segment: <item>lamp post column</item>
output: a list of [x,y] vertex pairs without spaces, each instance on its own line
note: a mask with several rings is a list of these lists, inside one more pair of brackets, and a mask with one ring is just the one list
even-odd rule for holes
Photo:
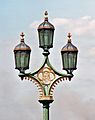
[[54,99],[47,100],[49,99],[45,100],[39,100],[39,102],[43,104],[43,120],[49,120],[49,107],[51,106],[49,106],[51,102],[52,104],[53,100]]
[[49,120],[49,103],[45,103],[47,104],[43,104],[43,120]]

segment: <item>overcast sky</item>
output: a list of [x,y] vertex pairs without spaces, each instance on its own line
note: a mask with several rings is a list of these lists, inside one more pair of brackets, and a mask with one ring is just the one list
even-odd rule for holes
[[55,120],[91,120],[95,118],[95,0],[54,0],[48,1],[50,0],[0,0],[0,120],[22,120],[20,119],[27,120],[35,120],[37,119],[42,120],[42,105],[38,101],[38,97],[39,93],[36,87],[32,82],[26,81],[21,81],[18,75],[19,71],[15,70],[13,50],[15,46],[19,43],[20,39],[20,33],[23,32],[25,33],[25,40],[27,44],[31,47],[32,51],[31,58],[30,67],[29,71],[33,71],[39,67],[43,60],[42,51],[38,46],[38,38],[37,29],[38,25],[42,22],[44,17],[43,13],[47,10],[49,14],[49,20],[55,27],[54,43],[54,47],[49,51],[51,52],[50,56],[50,60],[57,70],[62,71],[61,57],[60,52],[61,48],[66,44],[67,40],[67,36],[68,32],[72,32],[72,40],[73,44],[77,46],[79,50],[78,59],[78,69],[74,72],[74,76],[70,82],[66,81],[62,82],[55,88],[54,95],[54,101],[50,108],[50,119]]

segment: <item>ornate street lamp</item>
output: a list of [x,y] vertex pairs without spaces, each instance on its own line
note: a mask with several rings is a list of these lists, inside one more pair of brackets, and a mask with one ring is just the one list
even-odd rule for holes
[[63,73],[61,73],[55,70],[53,66],[51,64],[49,60],[49,49],[53,47],[53,42],[54,26],[50,23],[48,21],[48,14],[46,10],[45,14],[45,18],[43,23],[39,25],[38,29],[39,39],[39,47],[43,48],[44,52],[43,53],[44,57],[44,61],[41,67],[36,71],[32,73],[26,73],[25,70],[29,68],[29,64],[30,54],[31,50],[29,46],[27,46],[24,42],[24,35],[22,32],[21,37],[21,43],[15,47],[14,52],[15,58],[16,70],[17,68],[20,72],[19,77],[20,75],[21,79],[26,79],[32,81],[33,81],[38,88],[40,95],[39,94],[39,99],[38,101],[43,104],[43,120],[49,120],[49,105],[54,101],[53,96],[54,87],[59,83],[62,81],[67,80],[71,80],[71,79],[73,76],[72,72],[76,69],[77,59],[77,55],[78,51],[76,47],[71,43],[71,36],[72,35],[68,34],[68,42],[66,46],[62,48],[61,53],[62,55],[63,69],[67,71],[67,73],[63,71]]
[[77,56],[78,50],[71,42],[71,35],[72,34],[68,33],[68,43],[62,48],[61,53],[62,57],[63,69],[67,71],[68,73],[73,74],[71,73],[78,68],[76,68],[77,62]]

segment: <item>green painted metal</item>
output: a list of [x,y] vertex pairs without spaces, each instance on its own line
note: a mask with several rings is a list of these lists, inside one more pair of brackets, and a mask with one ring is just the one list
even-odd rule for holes
[[41,102],[43,106],[43,120],[49,120],[49,106],[51,102],[52,104],[53,100],[39,100],[40,104]]
[[[49,96],[50,94],[51,89],[54,83],[60,79],[64,77],[68,77],[70,79],[74,76],[72,74],[68,74],[64,73],[66,74],[62,73],[61,73],[55,70],[53,66],[51,64],[49,60],[48,55],[46,56],[45,54],[44,59],[44,61],[40,68],[36,71],[32,73],[26,73],[18,75],[21,77],[21,76],[28,77],[36,81],[41,87],[43,91],[43,93],[45,96]],[[37,73],[46,65],[49,66],[54,72],[57,76],[60,76],[56,78],[58,79],[54,79],[52,83],[49,85],[43,85],[37,77],[37,75],[36,77]]]
[[[73,75],[71,74],[65,73],[61,73],[56,70],[55,69],[51,64],[49,60],[48,54],[49,56],[49,51],[48,51],[42,55],[44,55],[44,60],[42,64],[39,68],[39,69],[34,72],[30,73],[26,73],[20,74],[19,75],[21,78],[26,77],[30,78],[32,81],[32,78],[35,82],[36,84],[37,82],[37,86],[40,86],[43,93],[43,94],[39,100],[39,102],[43,104],[43,120],[49,120],[49,104],[53,102],[53,95],[51,99],[51,91],[53,86],[56,82],[57,81],[60,79],[63,79],[64,77],[69,78],[69,79],[73,77]],[[57,75],[57,79],[56,77],[50,84],[46,85],[47,84],[42,84],[38,77],[37,78],[37,74],[41,71],[40,70],[44,68],[46,66],[47,66],[52,70],[54,70],[52,71],[56,74],[54,75]]]
[[47,58],[47,65],[53,70],[55,74],[61,77],[63,76],[66,77],[73,77],[73,75],[72,74],[68,74],[64,73],[64,74],[60,72],[59,72],[53,67],[49,61],[49,58]]
[[49,103],[45,103],[47,104],[43,104],[43,120],[49,120]]
[[44,67],[47,62],[48,57],[46,56],[44,56],[44,60],[42,64],[39,68],[39,69],[31,73],[30,73],[33,77],[35,75]]
[[53,70],[55,74],[61,77],[61,76],[68,77],[73,77],[73,75],[72,74],[68,74],[64,73],[64,74],[57,71],[51,64],[49,60],[48,56],[44,56],[44,61],[40,68],[36,71],[32,73],[29,73],[33,76],[39,72],[45,65],[46,64]]

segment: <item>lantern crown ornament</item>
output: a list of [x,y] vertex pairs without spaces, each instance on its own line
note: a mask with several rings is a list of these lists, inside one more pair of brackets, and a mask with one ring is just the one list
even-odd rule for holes
[[43,29],[50,29],[54,30],[55,29],[53,25],[48,21],[48,13],[49,12],[45,11],[44,16],[44,22],[42,23],[38,26],[38,30]]
[[45,15],[44,20],[44,22],[39,25],[38,28],[39,42],[39,46],[41,49],[42,47],[45,52],[49,50],[49,49],[53,47],[53,40],[54,32],[55,28],[54,27],[48,20],[48,13],[46,10],[44,14]]
[[68,33],[68,42],[67,43],[62,49],[63,52],[70,52],[68,51],[72,52],[76,52],[74,51],[78,52],[78,51],[77,47],[72,44],[71,39],[71,35],[72,37],[71,33]]
[[27,45],[25,44],[24,40],[24,36],[25,36],[23,32],[19,35],[21,36],[20,44],[19,44],[14,48],[14,52],[16,51],[23,50],[21,51],[26,50],[32,51],[31,50],[31,48]]
[[77,47],[74,46],[71,41],[71,33],[68,33],[68,41],[66,45],[62,48],[61,53],[62,57],[63,69],[67,71],[68,73],[72,74],[73,71],[77,69],[76,65],[77,67],[77,55],[78,51]]
[[27,45],[25,44],[24,40],[24,36],[25,36],[23,32],[22,32],[20,36],[21,36],[20,44],[19,44],[14,48],[15,62],[15,69],[17,69],[22,73],[24,73],[25,70],[29,69],[29,64],[30,56],[31,48]]

